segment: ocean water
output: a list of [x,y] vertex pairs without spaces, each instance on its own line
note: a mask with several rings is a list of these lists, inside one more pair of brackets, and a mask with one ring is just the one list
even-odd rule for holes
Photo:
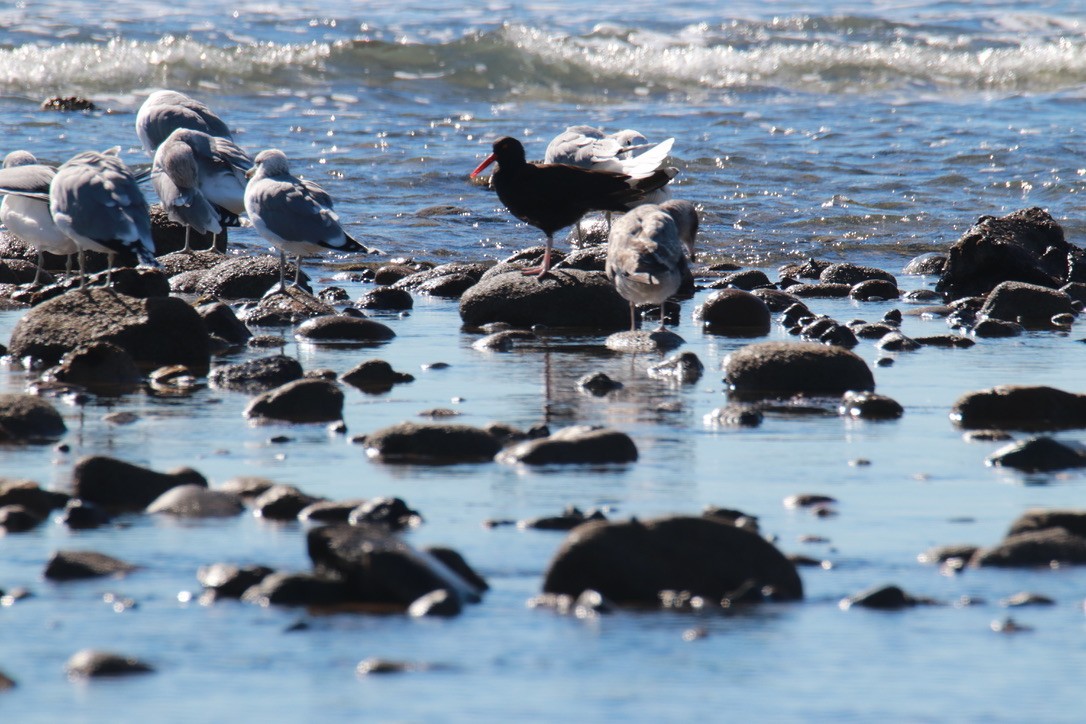
[[[377,355],[418,379],[377,397],[345,387],[347,437],[318,426],[250,426],[241,418],[248,396],[201,387],[186,399],[142,393],[77,405],[57,400],[69,427],[67,454],[49,447],[1,448],[2,473],[63,490],[80,455],[105,454],[162,470],[191,464],[215,485],[238,475],[262,475],[329,498],[401,496],[427,519],[410,542],[456,547],[492,584],[483,602],[450,621],[355,615],[316,616],[300,609],[182,603],[200,565],[220,561],[305,569],[304,528],[253,519],[189,523],[132,515],[123,527],[74,532],[54,523],[0,539],[0,588],[29,587],[33,597],[0,608],[0,669],[19,683],[0,697],[3,721],[265,720],[486,721],[753,719],[773,721],[1075,721],[1080,718],[1086,572],[1076,569],[940,573],[915,557],[930,546],[953,542],[995,543],[1018,514],[1031,507],[1081,507],[1086,477],[1080,472],[1027,476],[983,464],[998,443],[966,443],[947,417],[955,398],[998,383],[1047,384],[1082,393],[1086,376],[1081,329],[978,342],[974,348],[898,354],[892,367],[874,367],[878,391],[904,404],[904,418],[882,423],[774,414],[750,431],[714,430],[702,417],[728,400],[719,369],[725,355],[751,341],[703,334],[690,319],[703,293],[684,303],[679,331],[707,368],[698,384],[668,387],[643,373],[654,357],[609,354],[601,337],[551,337],[543,344],[501,355],[473,350],[454,302],[417,296],[411,315],[382,317],[398,336],[375,350],[287,344],[306,368],[342,371]],[[946,249],[978,217],[1033,206],[1048,208],[1074,244],[1085,236],[1086,23],[1076,2],[685,3],[680,10],[638,0],[611,7],[572,0],[480,3],[461,8],[435,3],[147,3],[26,0],[0,8],[0,152],[23,148],[58,164],[81,150],[119,145],[129,164],[148,163],[133,130],[136,109],[151,90],[171,87],[202,99],[228,121],[247,149],[283,148],[297,173],[325,185],[351,234],[388,254],[432,261],[497,259],[542,239],[466,178],[500,135],[516,135],[538,159],[550,138],[575,123],[640,130],[652,140],[675,137],[676,194],[701,206],[700,262],[733,261],[775,275],[780,263],[811,257],[876,265],[897,274],[903,290],[931,287],[935,279],[899,275],[913,255]],[[483,526],[484,520],[554,515],[568,504],[606,507],[613,518],[696,512],[709,503],[748,511],[782,549],[829,561],[827,568],[802,568],[805,601],[725,614],[620,613],[585,621],[527,608],[562,534]],[[377,465],[347,439],[436,407],[453,407],[465,424],[606,423],[633,436],[641,458],[629,466],[529,470],[493,464],[442,467]],[[47,556],[61,548],[95,549],[142,565],[125,579],[56,585],[40,579]],[[156,674],[114,681],[69,682],[62,668],[68,656],[85,646],[123,651],[153,663]],[[885,582],[947,604],[891,613],[839,609],[840,598]],[[840,320],[877,318],[907,304],[814,300],[811,308]],[[783,497],[802,491],[834,495],[838,514],[827,519],[783,507]],[[75,114],[43,113],[38,103],[52,95],[89,96],[102,110]],[[626,384],[606,399],[578,393],[575,379],[598,369]],[[429,670],[359,677],[354,666],[370,657],[412,662]],[[0,372],[0,391],[22,390],[38,374],[11,360]],[[1051,596],[1055,606],[1010,610],[999,600],[1024,589]],[[307,267],[321,286],[337,283],[357,297],[368,285],[338,282],[314,259]],[[906,314],[905,334],[941,334],[946,324]],[[235,254],[264,249],[251,229],[232,231]],[[139,605],[117,614],[102,598],[107,592],[133,598]],[[989,625],[1010,616],[1032,630],[998,635]],[[115,427],[102,418],[111,411],[136,411],[137,423]],[[0,341],[6,341],[21,311],[0,311]],[[882,354],[865,341],[855,350],[871,364]],[[225,363],[260,356],[246,350],[215,361]],[[439,204],[454,208],[442,216],[417,214]],[[766,339],[790,338],[778,327]]]

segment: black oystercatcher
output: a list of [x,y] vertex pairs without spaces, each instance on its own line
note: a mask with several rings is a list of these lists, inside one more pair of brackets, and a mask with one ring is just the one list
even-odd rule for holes
[[504,136],[493,143],[493,152],[471,174],[472,179],[496,160],[499,168],[493,173],[492,182],[502,203],[518,218],[543,231],[547,238],[542,266],[523,270],[524,274],[545,275],[550,267],[550,256],[554,232],[576,223],[585,213],[592,210],[623,212],[643,200],[646,194],[664,186],[678,173],[676,168],[659,169],[644,177],[634,177],[621,173],[589,170],[561,164],[527,163],[523,145],[516,139]]

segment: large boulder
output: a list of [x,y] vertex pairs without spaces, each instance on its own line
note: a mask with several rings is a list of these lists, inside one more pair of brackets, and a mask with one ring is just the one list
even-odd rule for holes
[[1019,323],[1028,328],[1050,328],[1054,326],[1052,320],[1054,316],[1062,314],[1076,315],[1072,298],[1065,292],[1044,286],[1015,281],[1006,281],[998,284],[992,289],[978,315],[978,319],[994,319]]
[[0,442],[21,443],[47,443],[59,439],[66,433],[67,429],[62,417],[55,407],[49,402],[33,395],[20,393],[0,394]]
[[460,315],[465,325],[478,326],[495,322],[504,322],[521,328],[538,324],[553,327],[585,328],[604,330],[625,329],[629,323],[629,305],[617,292],[604,273],[575,270],[553,270],[542,278],[521,275],[519,267],[510,266],[502,273],[489,273],[477,284],[466,291],[460,299]]
[[619,604],[658,607],[661,591],[681,591],[718,602],[739,597],[749,601],[751,591],[776,600],[794,600],[803,598],[802,583],[794,566],[781,552],[759,535],[719,520],[700,517],[677,516],[645,521],[614,522],[592,521],[575,528],[564,541],[548,567],[543,584],[543,592],[577,596],[590,589]]
[[965,394],[954,403],[950,413],[951,420],[961,427],[967,429],[1007,429],[1033,431],[1086,428],[1086,394],[1077,394],[1046,386],[1004,385]]
[[[197,285],[197,293],[202,296],[215,297],[223,299],[252,299],[259,298],[279,283],[279,258],[271,255],[261,255],[224,258],[222,262],[211,268],[200,280]],[[288,262],[285,269],[286,278],[293,280],[296,268],[292,262]],[[309,291],[307,275],[303,272],[300,277],[302,287]]]
[[179,298],[165,297],[137,298],[123,295],[107,289],[91,288],[69,292],[43,303],[27,312],[14,326],[8,352],[17,357],[29,356],[41,359],[48,365],[56,364],[66,352],[93,341],[110,342],[127,351],[138,365],[146,369],[178,364],[185,365],[197,371],[207,371],[210,358],[210,341],[204,322],[191,306]]
[[244,416],[250,420],[269,422],[276,421],[300,423],[329,422],[341,420],[344,398],[342,390],[334,383],[326,380],[305,378],[288,383],[264,393],[253,399],[245,409]]
[[401,422],[366,435],[364,444],[368,456],[386,463],[438,464],[491,461],[501,448],[501,441],[488,431],[470,426],[458,424],[423,424],[411,422]]
[[301,379],[305,373],[302,366],[295,358],[284,355],[274,355],[238,363],[220,366],[212,369],[208,377],[210,384],[214,387],[249,392],[261,392]]
[[864,360],[854,353],[841,347],[807,342],[762,342],[746,346],[728,355],[724,361],[725,381],[735,395],[742,397],[764,397],[789,396],[797,394],[839,396],[848,391],[871,391],[875,385],[873,374]]
[[103,456],[90,456],[78,460],[72,471],[72,485],[74,497],[114,510],[141,511],[166,491],[177,486],[191,484],[207,487],[207,481],[201,474],[190,468],[183,468],[166,473],[162,473],[116,459]]
[[694,319],[702,323],[707,331],[745,337],[762,336],[769,333],[771,318],[770,310],[766,302],[751,292],[740,289],[721,289],[710,295],[703,304],[698,306],[694,312]]
[[587,425],[575,425],[557,431],[549,436],[520,442],[502,451],[496,459],[500,462],[515,464],[542,465],[555,464],[599,464],[635,462],[638,458],[638,451],[634,442],[627,434],[617,430]]
[[132,391],[142,382],[143,377],[131,355],[124,349],[112,343],[103,341],[95,341],[78,347],[65,353],[57,366],[48,371],[46,375],[58,381],[83,387],[97,394],[119,394]]

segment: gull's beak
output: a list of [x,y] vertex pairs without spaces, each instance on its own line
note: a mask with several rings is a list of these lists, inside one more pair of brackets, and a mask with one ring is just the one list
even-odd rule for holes
[[255,173],[258,166],[255,165],[245,171],[244,175],[246,179],[251,179]]

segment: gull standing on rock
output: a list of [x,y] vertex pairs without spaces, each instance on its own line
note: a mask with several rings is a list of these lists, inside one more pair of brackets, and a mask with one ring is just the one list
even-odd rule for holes
[[[239,215],[245,212],[244,200],[246,184],[244,170],[252,166],[248,156],[231,140],[184,128],[175,129],[156,149],[151,175],[151,180],[169,219],[185,226],[185,253],[191,252],[190,235],[193,228],[200,234],[220,234],[224,225],[237,225]],[[213,237],[212,250],[216,246]]]
[[664,331],[665,301],[676,293],[689,269],[687,255],[694,258],[694,245],[699,223],[696,209],[691,202],[680,200],[669,200],[663,204],[638,206],[617,220],[610,230],[605,271],[620,295],[629,301],[631,313],[631,331],[636,330],[636,304],[654,303],[660,305],[660,327],[655,331]]
[[370,252],[367,248],[345,233],[333,208],[330,196],[316,183],[299,179],[291,174],[285,154],[280,149],[268,149],[258,154],[254,160],[254,166],[247,174],[249,178],[244,197],[245,208],[255,230],[280,251],[280,282],[276,294],[287,293],[284,276],[287,253],[296,258],[295,287],[299,282],[301,256],[329,250],[352,252]]
[[107,253],[109,268],[106,285],[111,284],[111,275],[115,254],[126,251],[134,253],[141,263],[154,267],[160,266],[155,258],[148,207],[136,179],[126,165],[112,151],[105,153],[89,151],[78,154],[59,167],[50,185],[49,196],[50,213],[56,226],[72,240],[78,249],[81,289],[85,284],[84,252],[88,250]]
[[50,185],[57,172],[55,167],[39,164],[33,155],[26,150],[12,151],[4,158],[3,167],[0,171],[0,192],[4,197],[0,204],[0,222],[14,235],[37,250],[37,267],[33,284],[38,285],[43,267],[45,252],[67,256],[67,268],[70,272],[72,254],[79,251],[75,244],[53,221],[49,207],[49,193]]
[[168,90],[160,90],[150,94],[141,106],[137,114],[135,125],[137,134],[147,154],[153,157],[158,147],[179,127],[203,132],[213,136],[232,140],[232,135],[226,123],[206,105],[182,93]]

